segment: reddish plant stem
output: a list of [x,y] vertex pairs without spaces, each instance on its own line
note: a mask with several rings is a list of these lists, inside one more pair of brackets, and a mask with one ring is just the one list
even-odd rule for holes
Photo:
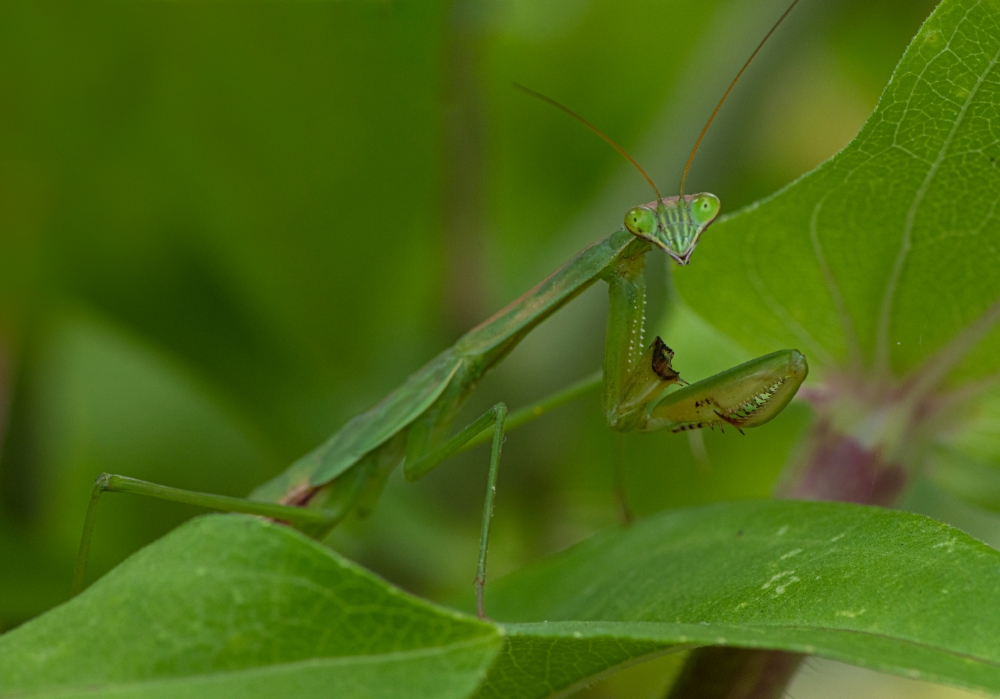
[[803,454],[789,472],[793,475],[777,488],[776,497],[796,499],[838,501],[872,505],[891,506],[897,499],[907,483],[908,473],[904,465],[884,462],[882,451],[865,447],[851,436],[838,432],[827,418],[820,416],[808,436]]
[[805,657],[799,654],[774,651],[721,647],[705,647],[692,652],[679,677],[667,695],[667,699],[776,699],[783,696],[786,687]]

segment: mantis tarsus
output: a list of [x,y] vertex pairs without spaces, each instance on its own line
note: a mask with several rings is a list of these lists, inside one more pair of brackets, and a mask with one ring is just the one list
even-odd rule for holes
[[[709,193],[686,195],[682,192],[690,164],[712,120],[753,57],[795,5],[795,0],[745,63],[702,130],[685,167],[678,196],[663,197],[641,167],[613,141],[566,107],[524,88],[520,88],[562,109],[604,138],[638,168],[656,193],[656,200],[628,211],[624,228],[587,247],[533,289],[461,337],[370,410],[350,420],[327,441],[245,499],[180,490],[117,475],[102,474],[94,484],[73,581],[73,594],[81,589],[100,497],[105,492],[130,492],[227,511],[260,515],[289,523],[311,535],[322,537],[351,513],[365,514],[374,506],[390,472],[402,462],[407,480],[418,479],[455,453],[492,434],[492,447],[476,577],[477,612],[483,617],[488,538],[504,431],[603,384],[603,406],[608,426],[617,431],[686,430],[728,424],[740,429],[760,425],[777,415],[793,397],[807,374],[806,360],[797,350],[782,350],[751,361],[664,396],[665,388],[683,382],[671,366],[672,352],[659,337],[644,348],[645,255],[656,246],[682,265],[688,264],[700,237],[720,212],[720,199]],[[529,408],[510,415],[501,402],[452,437],[448,435],[452,421],[481,378],[499,363],[529,332],[599,279],[608,283],[609,299],[604,370]]]

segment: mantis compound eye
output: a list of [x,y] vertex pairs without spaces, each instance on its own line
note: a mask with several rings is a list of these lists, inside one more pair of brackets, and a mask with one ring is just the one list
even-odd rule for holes
[[712,222],[718,216],[721,206],[721,202],[715,195],[708,193],[703,193],[694,197],[691,201],[691,215],[696,224],[703,226]]
[[627,212],[624,222],[626,228],[634,235],[638,237],[647,239],[651,239],[656,228],[656,218],[654,212],[642,206],[633,208]]

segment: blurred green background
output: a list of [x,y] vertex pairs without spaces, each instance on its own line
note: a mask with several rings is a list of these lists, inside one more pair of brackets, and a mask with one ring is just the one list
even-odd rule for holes
[[[64,600],[91,483],[104,470],[187,488],[243,496],[385,394],[464,331],[531,286],[584,245],[619,228],[624,210],[653,196],[616,153],[564,115],[511,89],[514,80],[562,101],[602,128],[644,163],[666,193],[673,190],[694,137],[726,85],[787,3],[783,0],[617,0],[384,2],[2,4],[0,8],[0,576],[0,629],[9,628]],[[505,446],[491,559],[493,576],[512,570],[618,520],[611,489],[615,451],[625,455],[629,497],[636,512],[768,494],[810,414],[799,404],[751,435],[636,435],[617,443],[591,397],[511,434]],[[932,0],[803,0],[734,92],[695,162],[688,191],[713,190],[730,212],[767,195],[833,154],[853,137],[871,110],[910,38],[933,7]],[[410,591],[445,600],[471,587],[487,454],[476,449],[447,463],[415,486],[394,478],[375,516],[335,531],[331,544]],[[604,329],[604,288],[594,288],[524,342],[469,402],[469,418],[499,399],[515,408],[600,367]],[[678,353],[674,364],[689,381],[739,362],[746,354],[674,301],[666,259],[651,256],[652,324]],[[131,497],[105,498],[92,553],[92,579],[198,510]]]

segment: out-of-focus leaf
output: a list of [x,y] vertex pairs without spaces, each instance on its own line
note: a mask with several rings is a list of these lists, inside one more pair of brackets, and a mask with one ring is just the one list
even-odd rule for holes
[[[252,431],[230,404],[169,356],[110,324],[82,314],[61,316],[46,335],[46,349],[36,361],[36,388],[30,418],[50,437],[35,447],[34,458],[10,465],[30,470],[23,478],[34,483],[26,502],[45,522],[41,537],[69,563],[76,552],[91,484],[98,473],[113,472],[192,489],[240,496],[265,477],[277,459],[252,435]],[[143,544],[165,533],[196,511],[142,498],[112,496],[103,504],[95,542],[95,573],[104,572]]]
[[[876,110],[853,143],[828,162],[773,197],[717,223],[705,236],[691,266],[677,273],[678,287],[692,307],[750,349],[758,350],[797,345],[816,367],[842,365],[908,373],[989,310],[997,311],[1000,292],[1000,220],[995,213],[1000,197],[1000,13],[998,0],[945,0],[923,26],[901,61]],[[995,373],[1000,367],[999,333],[996,329],[963,360],[957,376],[967,380]]]
[[[223,390],[289,461],[311,447],[355,407],[345,396],[361,373],[385,374],[388,388],[412,368],[386,369],[386,356],[399,361],[419,344],[388,347],[391,338],[416,331],[431,301],[438,270],[433,263],[441,153],[441,47],[445,3],[407,3],[390,9],[377,3],[260,4],[244,7],[210,4],[121,6],[99,2],[84,11],[67,4],[51,11],[36,6],[0,7],[0,79],[7,107],[0,113],[0,249],[0,316],[45,316],[50,300],[68,297],[95,309],[177,356]],[[376,242],[390,224],[392,254],[380,254]]]
[[43,611],[64,598],[68,592],[65,575],[65,568],[40,555],[29,534],[10,522],[0,520],[0,619],[0,632]]
[[943,435],[933,446],[929,458],[929,475],[935,482],[953,492],[981,506],[995,510],[1000,509],[1000,392],[992,391],[967,409],[959,428],[948,434]]

